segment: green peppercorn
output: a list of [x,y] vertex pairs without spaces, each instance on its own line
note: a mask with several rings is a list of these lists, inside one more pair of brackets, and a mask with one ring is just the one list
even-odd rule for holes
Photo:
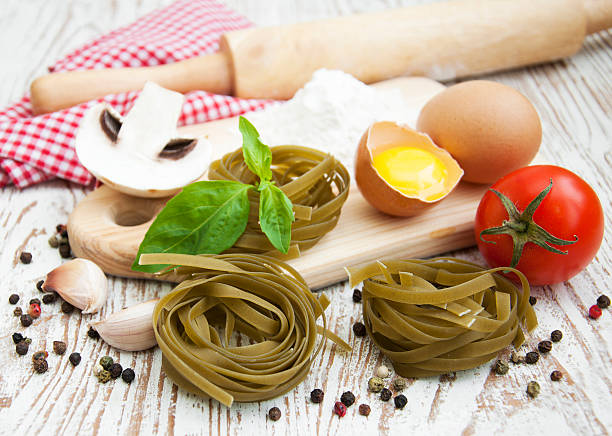
[[111,375],[112,378],[115,379],[122,375],[123,370],[122,366],[118,363],[113,363],[110,367],[109,371]]
[[39,280],[36,284],[36,288],[37,288],[39,292],[44,292],[43,288],[42,287],[44,283],[44,280]]
[[268,415],[269,419],[270,419],[273,421],[278,421],[280,418],[282,414],[279,408],[277,407],[273,407],[269,410]]
[[519,355],[518,353],[514,352],[512,352],[510,358],[510,360],[515,364],[525,363],[525,356]]
[[106,383],[111,379],[111,375],[109,371],[107,370],[101,370],[97,375],[98,380],[102,383]]
[[386,402],[387,401],[392,397],[392,391],[386,388],[383,388],[380,393],[380,398],[381,400]]
[[551,380],[554,381],[558,381],[562,379],[563,375],[563,373],[562,372],[558,370],[554,370],[550,375]]
[[44,360],[48,357],[48,353],[44,350],[40,351],[38,351],[34,353],[32,357],[32,361],[34,362],[38,360]]
[[545,340],[538,343],[538,348],[539,352],[543,354],[546,353],[550,352],[552,349],[552,342],[550,341]]
[[372,392],[378,393],[382,390],[385,384],[382,378],[378,377],[373,377],[369,379],[368,384],[368,389]]
[[48,369],[48,363],[46,359],[38,359],[34,361],[33,362],[33,367],[36,372],[40,374],[45,373]]
[[352,406],[355,402],[355,398],[354,394],[350,391],[347,391],[342,394],[340,399],[343,404],[347,407],[348,407]]
[[313,403],[320,403],[323,401],[324,397],[324,392],[320,389],[313,389],[310,394],[310,398]]
[[530,381],[527,386],[527,394],[532,398],[536,398],[539,394],[541,390],[540,385],[535,381]]
[[25,341],[21,341],[16,344],[16,353],[19,355],[23,355],[27,354],[29,348],[29,344],[26,342]]
[[562,332],[559,330],[553,330],[555,331],[551,332],[551,338],[552,342],[560,342],[563,336]]
[[111,356],[104,356],[99,360],[99,364],[106,370],[109,370],[111,366],[114,362]]
[[24,342],[25,342],[29,345],[30,345],[32,341],[31,338],[25,337],[24,338]]
[[497,360],[494,366],[494,370],[497,375],[503,375],[507,374],[509,370],[509,366],[507,362],[504,360]]
[[33,318],[28,314],[22,314],[20,317],[20,321],[23,326],[26,327],[30,326],[33,322]]
[[393,383],[394,389],[397,391],[401,391],[406,388],[407,384],[407,383],[406,379],[399,377],[393,381]]
[[361,404],[359,407],[359,414],[368,417],[371,411],[371,410],[370,406],[366,404]]
[[65,352],[67,347],[65,342],[59,341],[53,341],[53,349],[55,353],[59,355],[63,355]]
[[18,294],[11,294],[9,297],[9,303],[13,305],[17,303],[18,302],[20,298]]
[[13,312],[14,316],[19,317],[23,314],[21,307],[16,307]]
[[32,259],[32,254],[29,252],[24,252],[26,251],[20,253],[20,260],[23,264],[27,264],[31,263]]
[[407,403],[407,398],[402,394],[398,395],[394,398],[395,407],[398,409],[403,409]]
[[48,244],[53,248],[58,248],[59,244],[59,242],[58,238],[54,235],[48,239]]
[[525,362],[529,364],[535,364],[539,359],[539,353],[534,351],[530,352],[528,352],[525,357]]
[[126,383],[130,383],[134,380],[135,376],[133,369],[129,368],[128,368],[124,370],[121,376],[124,382],[125,381]]
[[81,361],[81,357],[79,353],[77,352],[75,352],[70,354],[69,359],[70,363],[74,366],[78,366]]

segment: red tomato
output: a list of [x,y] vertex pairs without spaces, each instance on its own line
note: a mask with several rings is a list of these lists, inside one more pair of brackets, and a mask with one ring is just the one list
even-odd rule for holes
[[[552,183],[551,188],[533,214],[533,222],[538,225],[554,237],[569,241],[577,241],[568,245],[547,244],[568,254],[554,253],[531,242],[525,244],[516,268],[525,274],[531,285],[541,285],[561,282],[569,279],[584,269],[597,253],[603,239],[604,219],[601,203],[592,188],[577,175],[563,168],[549,165],[539,165],[521,168],[499,179],[491,188],[506,196],[515,206],[521,214],[535,198]],[[507,234],[484,234],[482,238],[495,243],[487,243],[481,239],[481,232],[487,229],[503,226],[510,215],[497,195],[489,189],[481,200],[476,214],[475,225],[475,235],[478,246],[482,254],[491,267],[510,266],[514,247],[512,235]]]

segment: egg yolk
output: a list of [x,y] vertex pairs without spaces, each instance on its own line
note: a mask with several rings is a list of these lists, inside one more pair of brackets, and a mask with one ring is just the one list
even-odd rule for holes
[[373,165],[383,179],[402,193],[412,197],[418,197],[428,201],[434,201],[444,196],[447,190],[445,185],[448,177],[448,172],[446,166],[437,156],[421,148],[405,146],[399,146],[385,150],[374,157]]

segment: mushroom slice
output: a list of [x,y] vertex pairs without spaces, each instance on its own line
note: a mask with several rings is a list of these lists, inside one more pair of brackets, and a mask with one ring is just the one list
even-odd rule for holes
[[81,163],[97,178],[110,187],[127,194],[142,197],[164,197],[176,193],[184,186],[198,179],[206,170],[210,162],[211,148],[210,143],[202,138],[179,137],[176,126],[181,111],[183,100],[182,94],[165,89],[152,82],[147,82],[140,95],[127,115],[123,118],[111,107],[104,103],[96,105],[87,111],[78,130],[75,143],[76,153]]

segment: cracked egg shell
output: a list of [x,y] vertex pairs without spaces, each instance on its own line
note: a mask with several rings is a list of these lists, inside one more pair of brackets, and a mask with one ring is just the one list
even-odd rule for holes
[[183,138],[178,134],[176,126],[182,106],[183,96],[179,93],[165,89],[148,81],[129,113],[123,118],[108,105],[104,103],[95,105],[87,111],[78,130],[75,142],[76,153],[82,165],[102,182],[111,188],[129,195],[141,197],[165,197],[175,194],[184,186],[200,178],[210,164],[211,148],[210,143],[202,138]]
[[[389,215],[408,217],[415,215],[432,206],[447,196],[456,186],[463,175],[463,170],[447,151],[435,145],[427,135],[418,132],[406,126],[393,122],[383,121],[372,124],[362,136],[357,151],[355,167],[355,178],[362,195],[373,207]],[[395,150],[407,149],[408,156],[415,155],[425,158],[425,162],[418,171],[414,171],[414,166],[411,162],[408,166],[413,167],[395,177],[391,182],[384,178],[374,162],[380,157],[391,163],[396,175],[398,171],[398,165],[408,161],[398,158]],[[407,180],[415,192],[398,185],[397,178]],[[432,184],[422,178],[427,178],[432,178]]]

